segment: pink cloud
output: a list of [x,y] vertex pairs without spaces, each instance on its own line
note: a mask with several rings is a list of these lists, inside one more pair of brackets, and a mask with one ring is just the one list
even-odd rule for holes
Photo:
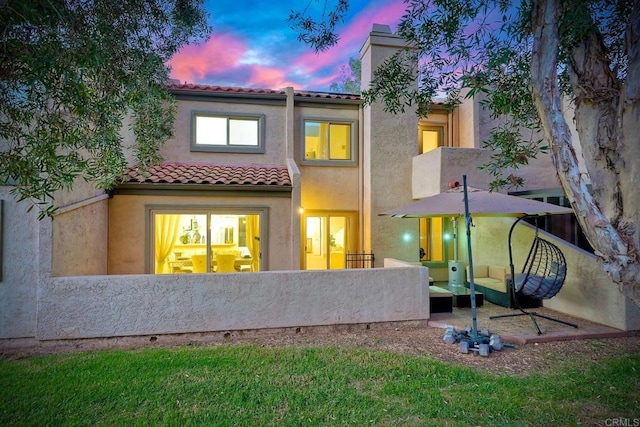
[[383,7],[372,5],[358,14],[353,21],[349,23],[345,29],[339,32],[340,39],[337,45],[327,51],[322,52],[317,54],[312,51],[304,54],[298,58],[296,62],[299,67],[307,72],[312,73],[319,69],[330,66],[336,66],[336,59],[343,59],[345,58],[336,56],[337,51],[344,53],[345,57],[359,57],[359,50],[364,42],[374,23],[385,24],[389,25],[393,28],[404,14],[406,9],[404,2],[394,2]]
[[286,75],[288,71],[280,69],[258,65],[254,65],[251,70],[252,72],[248,82],[247,82],[250,86],[255,87],[279,89],[290,86],[298,89],[301,86],[288,80]]
[[179,80],[197,83],[199,81],[203,80],[206,75],[213,74],[221,74],[228,73],[230,70],[239,66],[239,62],[244,54],[248,49],[243,41],[229,34],[222,33],[220,34],[214,34],[206,43],[199,45],[191,45],[187,46],[178,52],[168,63],[172,68],[171,73],[171,77]]

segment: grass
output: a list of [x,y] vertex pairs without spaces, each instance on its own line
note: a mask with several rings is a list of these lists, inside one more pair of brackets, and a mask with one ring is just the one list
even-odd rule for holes
[[165,425],[304,426],[312,425],[459,426],[528,426],[604,424],[607,419],[640,419],[639,391],[640,387],[640,355],[618,357],[595,363],[576,364],[547,374],[522,377],[493,375],[479,370],[442,363],[429,358],[352,348],[263,348],[251,346],[221,346],[208,348],[186,346],[167,349],[144,349],[132,351],[104,351],[44,356],[13,360],[0,360],[0,426],[88,425],[93,426]]

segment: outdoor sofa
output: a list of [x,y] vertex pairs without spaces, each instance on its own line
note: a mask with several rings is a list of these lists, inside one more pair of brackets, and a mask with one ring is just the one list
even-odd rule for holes
[[[497,265],[474,265],[474,279],[475,291],[483,293],[485,300],[494,304],[509,308],[515,308],[517,307],[510,289],[508,285],[508,280],[510,279],[509,268]],[[535,308],[541,305],[540,300],[518,294],[518,303],[523,308]],[[469,268],[467,265],[467,280],[466,284],[468,288],[470,275]]]

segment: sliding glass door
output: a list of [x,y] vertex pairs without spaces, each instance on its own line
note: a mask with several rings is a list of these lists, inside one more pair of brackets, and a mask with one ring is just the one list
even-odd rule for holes
[[320,214],[309,213],[304,215],[303,222],[304,269],[311,270],[344,269],[346,266],[345,261],[347,252],[355,252],[355,238],[351,234],[355,229],[355,214],[350,213]]
[[261,213],[257,212],[198,210],[176,210],[151,210],[151,244],[150,253],[151,272],[157,274],[171,274],[194,273],[260,271],[262,254],[261,247]]

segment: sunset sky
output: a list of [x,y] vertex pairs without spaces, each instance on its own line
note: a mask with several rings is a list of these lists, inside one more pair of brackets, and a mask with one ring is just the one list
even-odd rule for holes
[[[172,68],[171,77],[183,82],[227,86],[276,89],[292,86],[297,89],[317,91],[328,90],[331,83],[339,79],[341,74],[341,66],[346,66],[350,57],[359,58],[359,50],[374,23],[390,25],[393,32],[406,7],[402,0],[351,0],[349,14],[338,27],[340,39],[337,45],[327,51],[316,54],[312,48],[297,40],[297,34],[290,29],[287,19],[292,9],[299,10],[307,5],[307,0],[276,0],[268,3],[263,0],[206,0],[213,32],[209,40],[201,45],[191,45],[184,48],[173,57],[169,64]],[[324,6],[324,0],[312,0],[310,4],[315,8]],[[329,0],[327,4],[334,5],[335,1]]]

